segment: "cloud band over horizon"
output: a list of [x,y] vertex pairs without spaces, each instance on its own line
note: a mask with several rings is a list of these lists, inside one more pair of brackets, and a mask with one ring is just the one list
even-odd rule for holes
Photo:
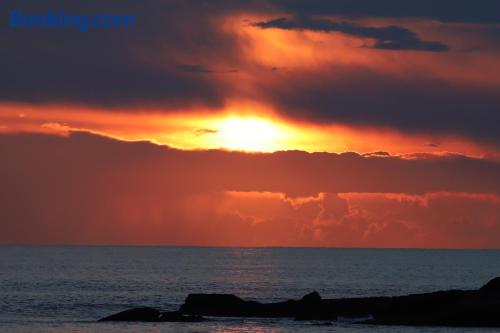
[[[0,135],[0,154],[7,157],[0,166],[1,203],[0,218],[4,225],[0,243],[117,244],[224,245],[268,246],[463,247],[500,247],[500,169],[497,162],[457,156],[419,156],[409,160],[398,157],[364,157],[357,154],[310,154],[302,152],[250,153],[215,151],[182,151],[142,142],[129,143],[84,133],[73,133],[69,137],[25,134]],[[432,234],[440,228],[448,228],[448,234]],[[465,236],[475,227],[477,235],[470,239]]]

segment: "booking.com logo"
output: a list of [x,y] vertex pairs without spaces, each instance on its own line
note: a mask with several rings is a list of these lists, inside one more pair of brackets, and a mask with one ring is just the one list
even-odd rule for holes
[[28,28],[43,29],[55,29],[59,28],[68,29],[74,29],[80,31],[85,31],[94,28],[127,28],[134,27],[136,23],[135,15],[100,14],[91,15],[83,14],[68,14],[61,11],[54,11],[48,10],[46,13],[33,15],[24,13],[19,10],[12,10],[10,14],[9,24],[12,29],[24,29]]

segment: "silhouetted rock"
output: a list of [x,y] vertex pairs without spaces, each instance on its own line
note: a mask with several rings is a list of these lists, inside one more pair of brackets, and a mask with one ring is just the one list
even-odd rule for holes
[[337,320],[337,314],[330,308],[326,306],[326,304],[321,297],[317,291],[311,293],[306,295],[297,303],[297,307],[295,311],[294,316],[295,320]]
[[302,303],[307,304],[315,304],[322,301],[322,299],[319,293],[315,291],[311,293],[304,296],[301,300]]
[[483,326],[500,327],[500,278],[495,278],[477,291],[465,291],[459,290],[441,291],[430,293],[396,297],[390,298],[386,305],[381,307],[373,313],[374,318],[366,323],[376,324],[395,325],[410,325],[417,326],[421,325],[432,326],[468,326],[479,327]]
[[120,312],[106,317],[99,320],[100,321],[144,321],[151,322],[158,321],[162,313],[158,310],[153,308],[145,307],[135,308]]
[[480,292],[487,294],[491,296],[492,295],[496,296],[496,295],[500,296],[500,277],[496,277],[488,282],[488,283],[479,289]]
[[248,314],[249,317],[253,314],[257,315],[257,309],[260,304],[256,302],[246,301],[234,295],[226,294],[189,294],[184,303],[179,310],[183,313],[200,315],[221,316],[239,316],[244,313]]
[[338,316],[344,317],[357,318],[369,317],[385,308],[391,300],[391,297],[369,297],[363,298],[358,298],[323,299],[323,306],[333,313],[334,313]]
[[147,307],[140,308],[135,308],[117,313],[101,319],[98,321],[129,321],[152,322],[197,322],[205,320],[203,317],[195,315],[187,315],[177,311],[173,312],[162,312],[156,309]]
[[400,325],[470,326],[495,326],[500,327],[500,278],[496,278],[487,283],[484,287],[476,291],[453,290],[404,296],[332,299],[324,299],[316,292],[306,295],[300,300],[291,300],[283,302],[265,304],[252,301],[246,301],[234,295],[208,294],[195,294],[189,295],[180,311],[184,313],[217,316],[260,317],[292,317],[298,320],[335,320],[338,316],[355,318],[372,317],[372,319],[363,322],[373,324]]
[[289,317],[298,320],[336,320],[339,316],[355,318],[369,317],[373,319],[363,321],[367,324],[427,326],[464,326],[479,327],[483,326],[500,327],[500,278],[495,278],[478,290],[453,290],[393,297],[380,297],[329,299],[323,299],[316,291],[306,295],[299,300],[291,300],[273,303],[264,303],[244,300],[234,295],[226,294],[190,294],[178,312],[163,312],[150,308],[137,308],[129,310],[101,319],[101,321],[176,321],[180,322],[199,321],[203,320],[202,315],[226,317]]
[[300,300],[290,300],[282,302],[270,303],[262,303],[254,301],[246,301],[234,295],[220,294],[190,294],[180,309],[181,313],[212,316],[237,317],[287,317],[299,319],[326,319],[335,320],[336,316],[323,307],[323,303],[321,297],[316,291],[305,296]]
[[165,322],[198,322],[205,321],[206,319],[199,315],[187,315],[177,311],[174,312],[162,312],[161,316],[160,317],[160,321]]

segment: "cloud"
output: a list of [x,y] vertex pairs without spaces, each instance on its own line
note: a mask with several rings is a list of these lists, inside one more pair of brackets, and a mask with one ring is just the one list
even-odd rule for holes
[[48,173],[43,179],[56,179],[72,184],[76,173],[89,173],[89,177],[97,176],[101,167],[112,170],[114,175],[107,181],[111,183],[116,176],[116,185],[122,186],[121,177],[129,178],[130,171],[136,175],[133,181],[145,186],[150,182],[152,187],[173,187],[187,191],[252,191],[279,192],[294,196],[308,196],[323,192],[375,192],[419,194],[439,191],[462,192],[480,192],[498,193],[500,186],[500,168],[497,162],[458,155],[416,155],[412,158],[392,156],[362,156],[354,152],[341,154],[329,153],[309,153],[298,151],[287,151],[271,153],[250,153],[218,151],[183,151],[143,142],[128,143],[83,132],[73,132],[67,137],[44,135],[5,134],[0,136],[2,155],[11,157],[1,167],[6,182],[25,176],[25,182],[34,177],[32,188],[40,181],[36,174],[29,174],[32,165],[36,165]]
[[[181,4],[174,1],[149,1],[140,6],[132,2],[113,1],[105,2],[92,0],[75,2],[57,1],[42,4],[38,1],[25,1],[21,4],[5,1],[0,4],[0,12],[6,19],[13,8],[25,13],[36,14],[59,10],[65,13],[83,13],[88,15],[107,13],[129,13],[135,15],[137,23],[132,29],[90,29],[86,31],[70,31],[66,29],[31,29],[15,30],[5,24],[0,27],[3,43],[8,46],[0,56],[0,70],[3,74],[0,83],[0,99],[4,101],[21,101],[37,103],[67,103],[116,107],[143,107],[160,105],[171,108],[188,107],[194,104],[201,104],[210,107],[222,107],[228,89],[220,89],[217,82],[203,76],[193,76],[185,72],[206,72],[206,68],[195,64],[205,61],[209,62],[223,50],[227,63],[236,50],[232,37],[219,31],[216,18],[227,13],[223,6],[211,5],[206,7],[207,13],[203,14],[192,10],[196,1],[186,1]],[[186,22],[197,22],[186,29]]]
[[362,125],[394,128],[405,131],[451,135],[461,135],[481,141],[498,145],[500,141],[500,133],[495,125],[500,122],[500,113],[496,111],[500,105],[500,95],[496,89],[449,82],[442,79],[420,74],[404,75],[386,73],[369,68],[345,66],[330,70],[321,69],[317,71],[296,71],[262,83],[265,99],[277,107],[287,110],[287,115],[318,122],[338,122],[353,125]]
[[213,73],[213,71],[201,65],[183,64],[179,64],[175,66],[178,70],[183,71],[197,73]]
[[368,156],[368,157],[372,156],[385,157],[389,157],[391,156],[390,153],[383,151],[378,151],[374,152],[371,152],[363,154],[362,156]]
[[246,223],[245,231],[248,240],[260,245],[275,245],[345,247],[394,247],[405,248],[412,247],[483,248],[498,248],[500,244],[500,197],[493,195],[454,193],[428,193],[424,195],[406,195],[373,193],[369,194],[335,193],[322,193],[317,196],[291,200],[278,193],[239,193],[230,192],[218,198],[222,201],[218,206],[219,218],[224,219],[225,214],[237,216],[242,224]]
[[319,230],[324,242],[328,244],[336,244],[340,246],[353,246],[353,239],[356,245],[362,246],[367,243],[375,247],[385,247],[389,244],[398,247],[441,247],[460,248],[468,247],[477,248],[500,247],[500,197],[490,195],[454,193],[429,193],[424,195],[356,194],[341,194],[340,198],[346,201],[348,208],[346,213],[339,217],[333,218],[324,214],[318,217],[320,225]]
[[444,43],[433,41],[424,41],[419,38],[416,33],[406,28],[398,26],[376,27],[371,27],[349,22],[337,22],[327,19],[307,17],[302,15],[294,18],[282,18],[254,23],[253,25],[264,29],[275,28],[289,30],[307,30],[327,32],[340,32],[349,35],[362,38],[370,38],[375,39],[375,43],[372,47],[376,49],[393,50],[410,50],[440,52],[449,50]]
[[[150,110],[165,112],[225,112],[232,101],[246,103],[250,101],[267,106],[285,118],[298,118],[321,124],[339,123],[351,126],[381,127],[427,134],[455,135],[498,146],[500,139],[496,125],[500,120],[497,110],[500,103],[498,75],[495,71],[497,53],[489,54],[480,47],[473,52],[462,52],[454,47],[462,42],[461,29],[475,31],[471,38],[481,46],[496,43],[494,36],[482,42],[486,28],[458,27],[451,23],[436,26],[425,20],[437,18],[447,22],[496,22],[498,4],[486,0],[461,2],[399,1],[295,1],[289,0],[277,1],[146,1],[141,5],[134,2],[92,1],[52,1],[49,6],[70,13],[133,13],[137,18],[137,26],[128,30],[109,29],[78,32],[55,29],[14,31],[7,24],[0,26],[0,32],[5,46],[0,54],[0,103],[7,104],[13,102],[86,107],[109,111],[146,112]],[[259,21],[262,27],[269,26],[336,31],[353,36],[371,38],[376,41],[372,48],[387,49],[439,51],[450,45],[450,52],[379,52],[351,45],[325,45],[333,40],[321,41],[326,47],[308,49],[306,43],[296,38],[270,45],[282,45],[283,49],[267,51],[268,32],[249,27],[245,22]],[[47,12],[49,4],[34,0],[27,0],[20,3],[13,1],[0,1],[0,12],[5,18],[13,8],[29,13]],[[380,27],[370,26],[355,20],[367,17],[380,17]],[[407,23],[411,28],[402,27],[399,18],[422,18]],[[259,55],[271,62],[263,64],[255,59]],[[263,20],[270,17],[293,17],[273,21]],[[442,26],[455,27],[453,36]],[[230,75],[195,75],[213,73],[234,73]],[[250,42],[252,37],[259,38],[255,45]],[[332,19],[310,18],[319,15]]]
[[[124,142],[84,133],[71,133],[68,137],[20,134],[0,135],[0,154],[5,157],[0,165],[0,243],[121,244],[222,245],[347,246],[500,246],[499,227],[499,163],[456,156],[408,160],[392,157],[365,157],[355,154],[309,154],[301,152],[282,152],[270,154],[252,154],[218,151],[180,151],[143,142]],[[424,194],[443,190],[448,191],[443,194]],[[362,192],[386,192],[377,194],[367,194]],[[337,195],[338,192],[358,192]]]
[[333,15],[354,18],[376,17],[391,18],[419,18],[435,20],[446,22],[489,23],[500,23],[500,4],[495,0],[478,0],[474,1],[464,0],[441,0],[437,2],[432,0],[407,1],[391,0],[334,0],[330,1],[316,0],[305,1],[299,0],[270,0],[270,2],[291,13],[299,14],[320,15]]
[[177,70],[186,72],[195,73],[202,73],[200,74],[209,73],[237,73],[240,71],[236,69],[220,70],[213,70],[201,65],[189,64],[179,64],[175,66]]
[[210,129],[202,128],[204,129],[198,129],[195,131],[195,135],[198,136],[209,134],[213,134],[218,133],[218,130]]

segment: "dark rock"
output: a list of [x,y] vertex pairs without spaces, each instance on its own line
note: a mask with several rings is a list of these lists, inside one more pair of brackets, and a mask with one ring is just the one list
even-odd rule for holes
[[301,300],[302,303],[311,304],[317,303],[322,301],[322,299],[319,293],[315,291],[311,293],[304,296]]
[[395,297],[389,298],[386,303],[381,306],[371,314],[375,317],[369,323],[386,324],[399,324],[403,325],[407,323],[411,325],[433,325],[439,321],[443,321],[458,307],[460,307],[465,295],[465,291],[441,291],[441,292]]
[[477,291],[470,291],[454,290],[394,297],[381,297],[330,299],[324,299],[316,292],[306,295],[300,300],[291,300],[284,302],[263,304],[258,302],[246,301],[233,295],[211,294],[213,295],[199,294],[189,295],[185,303],[181,308],[181,312],[192,314],[219,316],[260,317],[292,317],[298,320],[334,320],[340,316],[353,318],[372,317],[364,323],[392,325],[422,325],[445,326],[493,326],[500,327],[500,277],[492,280]]
[[153,308],[145,307],[135,308],[120,312],[106,317],[99,320],[100,321],[136,321],[153,322],[158,321],[162,313],[158,310]]
[[336,320],[336,315],[322,305],[324,305],[321,297],[316,291],[305,296],[300,300],[290,300],[282,302],[270,303],[262,303],[254,301],[246,301],[234,295],[220,294],[190,294],[179,310],[183,313],[197,315],[233,317],[287,317],[294,318],[298,320],[310,320],[315,319],[332,320]]
[[496,277],[488,282],[488,283],[479,289],[480,292],[484,294],[487,294],[495,296],[500,296],[500,277]]
[[156,309],[147,307],[143,307],[141,308],[136,308],[120,312],[101,319],[98,321],[129,321],[152,322],[198,322],[206,320],[202,317],[197,315],[187,315],[177,311],[173,312],[162,312]]
[[321,297],[317,291],[311,293],[304,296],[297,304],[297,308],[294,315],[295,320],[337,320],[337,313],[333,312],[331,308],[325,306],[326,304]]
[[198,315],[233,317],[292,317],[295,309],[295,301],[289,301],[285,302],[264,304],[253,301],[246,301],[234,295],[224,294],[190,294],[186,299],[185,303],[181,306],[180,311],[187,314]]
[[201,316],[197,315],[187,315],[177,311],[173,312],[162,312],[159,321],[164,322],[199,322],[207,320]]
[[391,300],[391,297],[367,297],[365,298],[352,298],[330,299],[323,300],[323,306],[327,308],[338,316],[352,318],[363,318],[371,316],[375,313],[379,312],[387,307]]
[[331,322],[321,322],[312,324],[314,326],[331,326],[334,324]]
[[426,326],[459,326],[482,327],[500,327],[500,295],[499,291],[500,279],[496,278],[491,281],[477,291],[466,291],[458,290],[442,291],[431,293],[410,295],[390,298],[386,305],[373,313],[374,319],[367,322],[372,324]]
[[377,297],[334,299],[323,299],[316,291],[306,295],[299,300],[291,300],[273,303],[264,303],[244,300],[234,295],[224,294],[191,294],[187,297],[185,302],[177,312],[163,312],[150,308],[137,308],[121,312],[111,316],[101,319],[101,321],[152,321],[156,322],[167,321],[185,322],[202,321],[204,315],[226,317],[289,317],[298,320],[336,320],[339,316],[351,318],[372,317],[363,323],[384,325],[443,326],[500,327],[500,278],[495,278],[478,290],[453,290],[393,297]]
[[183,313],[197,315],[222,316],[242,316],[242,314],[247,314],[247,316],[255,316],[261,304],[257,302],[246,301],[234,295],[226,294],[189,294],[184,303],[179,310]]

